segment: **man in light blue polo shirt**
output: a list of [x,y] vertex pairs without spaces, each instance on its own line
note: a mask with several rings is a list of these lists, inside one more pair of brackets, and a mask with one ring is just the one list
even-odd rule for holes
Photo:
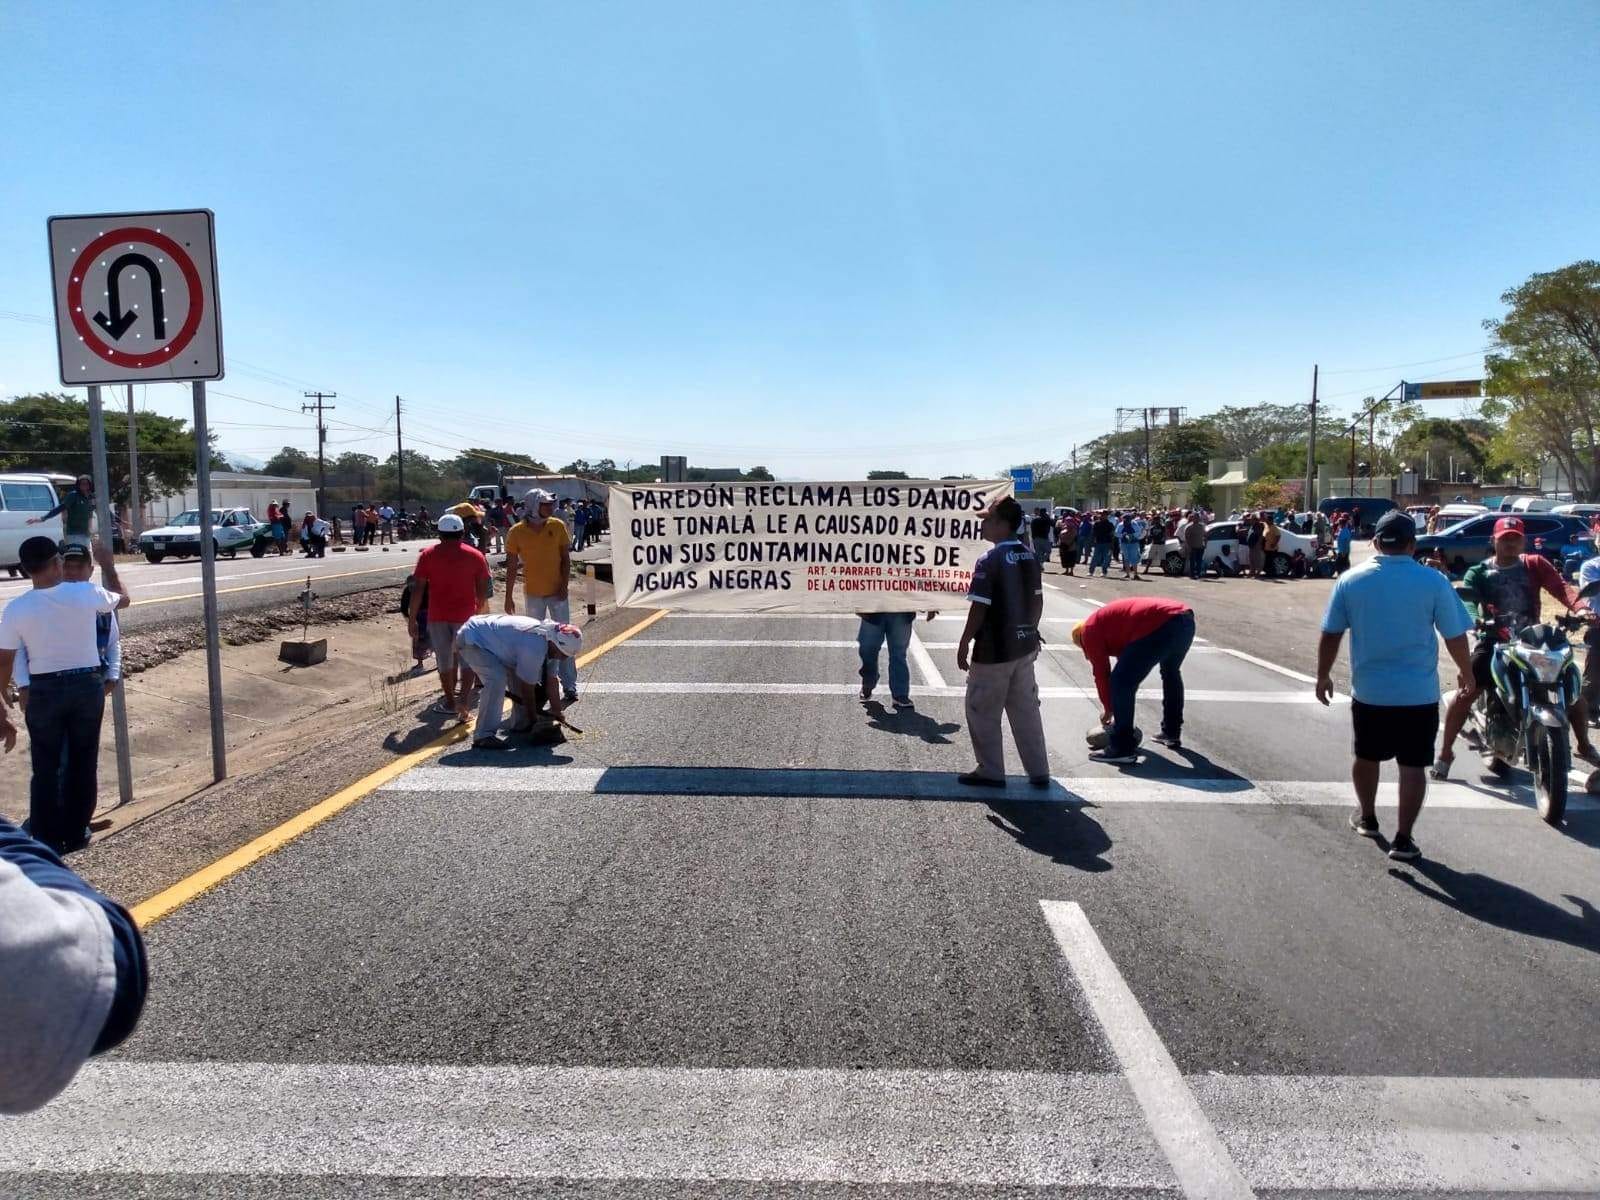
[[1351,632],[1352,716],[1355,743],[1352,776],[1359,806],[1349,823],[1361,836],[1380,837],[1375,804],[1381,762],[1395,758],[1399,769],[1399,815],[1388,857],[1405,862],[1421,856],[1411,832],[1423,804],[1439,721],[1439,690],[1436,634],[1442,637],[1457,668],[1459,689],[1469,697],[1475,690],[1467,638],[1472,622],[1446,576],[1414,560],[1416,525],[1402,510],[1392,510],[1378,522],[1373,536],[1378,555],[1341,576],[1333,589],[1323,622],[1319,647],[1316,695],[1327,706],[1334,691],[1330,674],[1346,630]]

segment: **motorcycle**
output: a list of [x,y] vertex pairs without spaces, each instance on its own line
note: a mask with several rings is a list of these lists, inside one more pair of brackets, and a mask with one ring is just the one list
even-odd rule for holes
[[1567,633],[1583,627],[1584,619],[1566,614],[1516,631],[1488,605],[1484,617],[1476,623],[1480,634],[1495,641],[1490,663],[1492,686],[1481,690],[1474,702],[1468,728],[1495,776],[1504,778],[1519,761],[1524,761],[1534,781],[1537,810],[1542,819],[1553,825],[1561,823],[1567,803],[1571,757],[1569,708],[1578,700],[1582,679]]

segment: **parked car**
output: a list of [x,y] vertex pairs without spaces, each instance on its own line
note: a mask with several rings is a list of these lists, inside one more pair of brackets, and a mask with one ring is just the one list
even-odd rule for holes
[[1332,497],[1324,499],[1318,504],[1318,511],[1330,518],[1336,514],[1353,512],[1359,508],[1361,520],[1357,535],[1364,538],[1371,537],[1376,523],[1384,514],[1398,506],[1389,498],[1371,496],[1365,497],[1355,496],[1351,497]]
[[[1418,536],[1416,552],[1419,559],[1439,548],[1453,575],[1461,575],[1469,567],[1491,556],[1494,524],[1504,514],[1492,512],[1467,519],[1440,533]],[[1593,539],[1586,521],[1582,518],[1548,513],[1533,513],[1522,516],[1528,551],[1533,552],[1540,541],[1553,560],[1559,562],[1567,545],[1592,544]]]
[[[139,547],[149,562],[158,563],[169,555],[178,557],[197,556],[200,552],[199,535],[200,509],[182,511],[170,524],[142,533],[139,540]],[[214,553],[235,557],[241,548],[250,548],[265,523],[256,520],[247,508],[212,509]]]
[[32,527],[27,523],[30,518],[40,517],[58,504],[58,493],[50,478],[43,474],[21,473],[0,473],[0,564],[14,576],[20,565],[20,546],[28,537],[44,535],[59,540],[63,533],[63,523],[60,515]]
[[1600,516],[1600,504],[1590,503],[1565,503],[1556,506],[1553,510],[1554,514],[1580,517],[1592,521],[1595,517]]
[[[1316,536],[1295,533],[1280,526],[1281,539],[1279,549],[1266,564],[1269,574],[1282,576],[1287,574],[1292,556],[1296,549],[1303,551],[1309,564],[1316,561],[1318,541]],[[1229,555],[1237,561],[1247,561],[1248,555],[1242,551],[1237,539],[1238,521],[1222,521],[1208,524],[1204,561],[1208,569],[1213,560],[1221,556],[1224,547],[1229,547]],[[1162,549],[1160,564],[1165,574],[1172,576],[1184,574],[1187,569],[1185,553],[1180,542],[1176,538],[1167,540]]]

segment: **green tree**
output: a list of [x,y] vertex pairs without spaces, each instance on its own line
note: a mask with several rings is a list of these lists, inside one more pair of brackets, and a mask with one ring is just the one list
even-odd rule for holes
[[1290,502],[1289,494],[1279,478],[1273,475],[1266,474],[1246,486],[1243,493],[1243,501],[1245,508],[1270,510],[1288,506]]
[[285,446],[264,464],[262,469],[264,474],[296,478],[308,478],[315,481],[317,468],[316,457],[291,446]]
[[1233,460],[1256,456],[1274,444],[1298,440],[1303,444],[1309,433],[1309,411],[1307,406],[1296,404],[1281,405],[1269,403],[1250,406],[1226,406],[1203,418],[1204,423],[1213,429],[1217,437],[1218,457]]
[[1152,463],[1154,472],[1159,479],[1168,480],[1183,479],[1208,470],[1210,460],[1220,456],[1222,440],[1216,429],[1207,419],[1162,428],[1154,437],[1152,449]]
[[912,477],[904,471],[882,469],[868,470],[866,477],[869,480],[908,480]]
[[[17,396],[0,403],[0,469],[11,471],[93,474],[87,402],[65,394],[38,393]],[[181,491],[194,478],[195,442],[187,421],[146,412],[136,414],[141,500]],[[113,502],[127,504],[131,494],[127,414],[108,407],[103,414]],[[225,461],[214,455],[212,465],[226,467]]]
[[1583,260],[1551,272],[1533,274],[1525,283],[1501,295],[1509,310],[1500,318],[1484,322],[1495,341],[1495,349],[1487,358],[1486,398],[1481,409],[1485,418],[1515,429],[1514,440],[1520,454],[1534,448],[1555,459],[1566,472],[1579,496],[1592,499],[1600,490],[1600,262]]
[[1190,487],[1189,502],[1190,506],[1213,509],[1215,501],[1215,491],[1206,474],[1199,474],[1190,479]]
[[744,473],[744,479],[752,481],[774,481],[776,477],[764,466],[758,465],[751,468]]

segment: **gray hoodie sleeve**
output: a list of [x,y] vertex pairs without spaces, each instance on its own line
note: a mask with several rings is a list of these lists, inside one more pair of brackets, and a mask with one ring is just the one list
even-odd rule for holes
[[111,1011],[117,985],[113,935],[105,912],[92,900],[75,892],[38,886],[13,863],[0,858],[0,1032],[0,1113],[16,1114],[40,1107],[64,1090],[93,1050]]

